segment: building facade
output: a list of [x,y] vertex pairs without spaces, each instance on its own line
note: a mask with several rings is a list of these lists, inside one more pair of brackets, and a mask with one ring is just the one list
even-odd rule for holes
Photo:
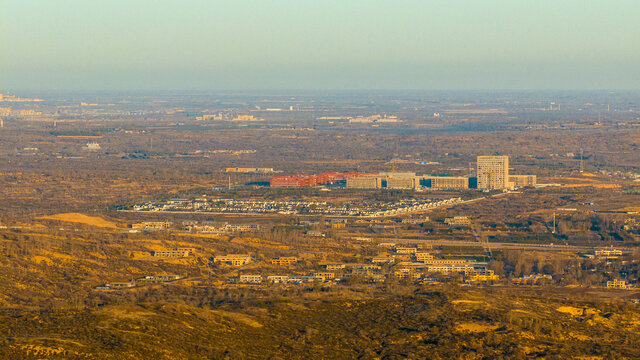
[[410,174],[406,175],[393,175],[386,177],[386,188],[391,189],[413,189],[416,187],[417,179],[415,174]]
[[272,259],[271,262],[274,265],[284,266],[291,265],[295,265],[298,261],[297,257],[280,257],[276,259]]
[[537,182],[537,176],[535,175],[510,175],[509,178],[509,182],[515,187],[519,187],[536,186]]
[[241,266],[247,264],[251,262],[251,256],[247,254],[229,254],[227,255],[214,257],[214,262],[220,262],[228,264],[234,266]]
[[166,230],[167,229],[172,226],[173,223],[169,222],[143,222],[141,223],[135,223],[130,225],[131,228],[135,230],[150,231]]
[[471,220],[466,216],[455,216],[453,217],[445,218],[444,223],[450,226],[470,226],[471,224]]
[[478,189],[485,190],[498,190],[510,188],[509,177],[509,160],[508,156],[477,156],[477,177]]
[[608,288],[623,289],[630,289],[632,288],[631,285],[627,284],[625,280],[617,280],[615,279],[611,281],[607,281],[606,287]]
[[373,176],[369,175],[367,176],[361,176],[353,178],[346,179],[346,188],[365,189],[378,189],[382,187],[381,177]]
[[190,248],[174,248],[176,249],[171,249],[156,251],[153,252],[153,256],[157,258],[172,258],[187,257],[192,256],[195,250],[196,249]]
[[297,174],[295,175],[289,175],[279,176],[273,177],[270,181],[270,187],[295,187],[316,186],[316,179],[315,175],[307,175]]
[[469,177],[439,176],[423,176],[420,181],[420,184],[422,184],[426,187],[434,189],[469,189]]
[[239,280],[240,283],[249,283],[258,284],[262,282],[264,278],[260,275],[252,275],[246,274],[244,275],[240,275]]
[[416,252],[415,255],[416,261],[421,262],[429,261],[434,259],[434,258],[433,254],[426,252]]

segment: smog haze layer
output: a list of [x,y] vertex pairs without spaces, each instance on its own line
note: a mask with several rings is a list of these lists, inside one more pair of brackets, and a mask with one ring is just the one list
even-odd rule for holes
[[93,2],[69,0],[51,2],[5,0],[3,4],[0,70],[0,87],[13,90],[136,90],[339,89],[637,89],[640,78],[640,26],[640,4],[636,1],[553,1],[519,2],[492,0],[478,1],[337,1],[253,0],[231,1],[123,1]]

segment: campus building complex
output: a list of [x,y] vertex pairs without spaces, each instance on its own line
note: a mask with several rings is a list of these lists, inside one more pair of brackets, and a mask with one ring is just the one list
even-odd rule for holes
[[536,185],[537,180],[535,175],[509,175],[509,156],[477,156],[477,162],[476,177],[441,175],[417,175],[411,172],[385,172],[368,174],[355,172],[343,173],[324,173],[316,175],[310,175],[298,174],[273,177],[270,182],[271,187],[300,187],[331,184],[341,182],[345,184],[347,188],[356,189],[423,189],[446,190],[463,190],[476,187],[481,190],[496,190],[511,189]]

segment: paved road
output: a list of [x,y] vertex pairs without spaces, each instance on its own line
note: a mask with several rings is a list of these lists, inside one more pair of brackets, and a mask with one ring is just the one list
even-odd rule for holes
[[[594,250],[594,247],[584,246],[561,245],[539,244],[515,243],[498,243],[490,242],[488,245],[492,250],[497,249],[537,250],[538,251],[560,251],[583,252],[589,252]],[[386,238],[381,240],[392,242],[422,244],[428,244],[436,246],[444,245],[449,246],[476,247],[483,247],[482,243],[474,241],[439,240],[403,239]],[[633,251],[629,248],[617,247],[615,248],[624,251]],[[596,247],[599,248],[607,248],[605,247]]]

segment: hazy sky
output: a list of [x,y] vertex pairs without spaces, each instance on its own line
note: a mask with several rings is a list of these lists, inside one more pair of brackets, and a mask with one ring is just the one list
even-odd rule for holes
[[239,89],[640,89],[640,0],[244,0],[0,0],[0,89],[197,89],[216,90]]

